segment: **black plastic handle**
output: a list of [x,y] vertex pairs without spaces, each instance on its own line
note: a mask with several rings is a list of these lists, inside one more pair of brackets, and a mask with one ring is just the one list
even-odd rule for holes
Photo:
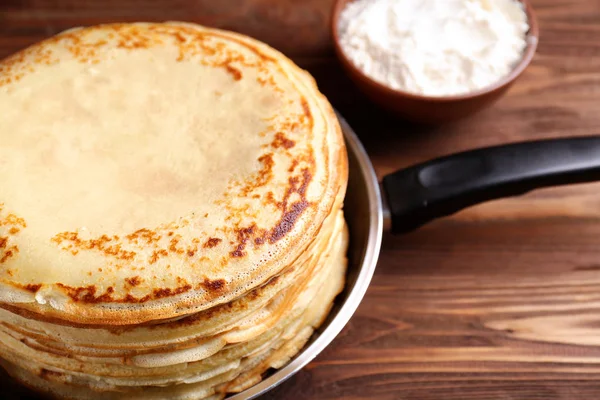
[[392,232],[401,233],[413,230],[434,219],[452,214],[467,207],[489,200],[523,194],[536,188],[594,181],[600,180],[600,136],[533,141],[486,148],[455,154],[401,170],[384,177],[383,183],[392,217]]

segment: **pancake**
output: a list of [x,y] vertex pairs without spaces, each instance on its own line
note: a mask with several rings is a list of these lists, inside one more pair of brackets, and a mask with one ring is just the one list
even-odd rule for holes
[[[318,295],[313,292],[307,292],[305,296],[311,299],[305,307],[300,319],[289,322],[282,321],[283,326],[269,332],[264,341],[245,357],[235,362],[225,359],[212,369],[189,375],[178,372],[179,383],[174,386],[163,387],[165,381],[155,381],[150,387],[148,380],[130,378],[128,386],[112,386],[116,381],[104,375],[89,375],[78,373],[73,374],[44,363],[37,363],[30,358],[26,363],[22,363],[23,358],[17,355],[9,362],[18,362],[20,366],[8,365],[7,370],[18,379],[41,389],[40,385],[45,386],[44,390],[69,398],[122,399],[127,397],[138,398],[135,393],[143,393],[144,398],[186,398],[195,399],[214,394],[213,387],[219,386],[217,390],[223,393],[240,391],[260,381],[263,372],[269,368],[277,368],[282,366],[301,348],[311,335],[314,328],[319,326],[328,313],[334,298],[342,289],[345,275],[345,261],[342,254],[330,265],[327,277],[319,286]],[[347,232],[340,242],[343,246],[347,240]],[[233,357],[237,357],[241,353],[232,351]],[[5,344],[1,334],[0,343]],[[13,342],[15,348],[20,347]],[[270,337],[275,332],[275,338]],[[89,390],[90,385],[94,390]]]
[[261,43],[241,35],[188,24],[139,24],[107,25],[71,30],[35,45],[0,63],[0,106],[3,110],[0,153],[3,194],[0,199],[0,302],[45,317],[86,324],[128,325],[177,317],[225,303],[262,284],[302,254],[330,212],[347,170],[341,132],[332,110],[309,76],[280,53]]
[[310,75],[274,49],[244,35],[190,24],[170,22],[102,25],[66,31],[0,62],[0,140],[0,177],[3,189],[0,195],[0,364],[10,375],[27,386],[59,398],[86,399],[222,399],[229,393],[241,392],[261,381],[268,370],[283,367],[298,353],[325,319],[344,283],[348,234],[343,212],[348,170],[344,143],[335,114]]

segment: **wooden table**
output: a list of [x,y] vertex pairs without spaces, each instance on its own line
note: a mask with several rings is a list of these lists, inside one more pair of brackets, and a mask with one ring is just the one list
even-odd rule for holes
[[[363,303],[347,327],[326,351],[304,370],[265,398],[272,399],[476,399],[600,399],[600,183],[539,191],[523,197],[481,205],[402,237],[386,236],[376,275]],[[508,95],[491,108],[465,121],[438,128],[419,128],[392,119],[365,100],[345,76],[332,53],[328,25],[331,0],[251,0],[247,1],[207,0],[0,0],[0,58],[67,28],[110,21],[187,20],[242,32],[263,40],[284,52],[316,77],[322,91],[345,116],[364,141],[380,177],[399,168],[440,155],[481,146],[528,139],[600,134],[600,0],[532,0],[541,28],[541,40],[535,60]],[[4,388],[2,399],[25,398],[24,391]]]

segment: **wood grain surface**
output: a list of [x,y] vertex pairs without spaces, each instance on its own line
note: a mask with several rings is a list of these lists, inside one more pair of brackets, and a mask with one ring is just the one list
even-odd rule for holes
[[[376,275],[363,303],[345,330],[313,363],[264,399],[484,399],[505,400],[600,399],[600,183],[541,190],[525,196],[481,205],[401,237],[386,236]],[[112,21],[139,21],[186,20],[247,33],[280,49],[315,76],[322,91],[345,116],[363,140],[380,177],[399,168],[445,154],[481,146],[528,139],[600,134],[600,0],[532,0],[540,23],[541,39],[534,61],[508,95],[491,108],[463,121],[437,128],[416,127],[394,119],[367,102],[344,75],[332,52],[328,28],[331,0],[153,0],[0,0],[0,58],[69,27]],[[0,399],[28,399],[26,391],[4,384]]]

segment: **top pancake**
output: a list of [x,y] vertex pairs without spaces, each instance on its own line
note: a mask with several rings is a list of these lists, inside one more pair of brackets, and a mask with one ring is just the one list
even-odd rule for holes
[[291,264],[312,241],[340,191],[344,191],[347,171],[343,141],[334,113],[309,76],[272,48],[245,36],[188,24],[172,23],[164,24],[113,24],[67,31],[0,62],[0,252],[0,305],[36,318],[105,325],[127,325],[171,318],[205,309],[244,294]]

